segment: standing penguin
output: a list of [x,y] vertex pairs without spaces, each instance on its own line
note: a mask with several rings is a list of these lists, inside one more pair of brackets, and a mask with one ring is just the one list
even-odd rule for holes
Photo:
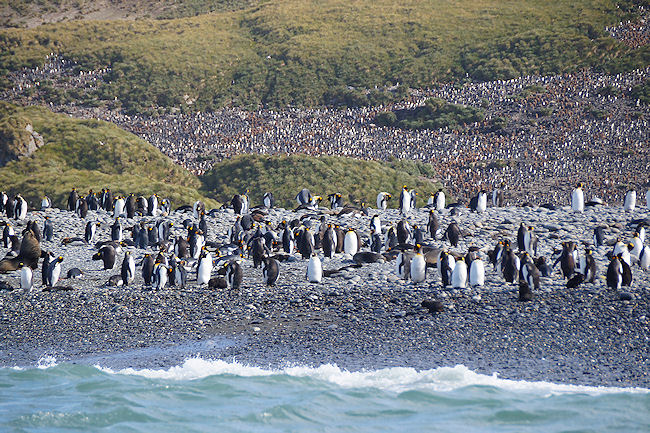
[[485,281],[485,270],[483,261],[479,257],[475,257],[470,263],[469,274],[469,282],[470,286],[483,286]]
[[404,185],[400,194],[399,201],[399,210],[402,215],[406,215],[410,212],[411,206],[411,201],[412,199],[410,194],[406,185]]
[[153,271],[153,277],[154,285],[155,289],[159,290],[164,289],[167,284],[169,275],[169,270],[168,266],[163,263],[155,263]]
[[445,208],[446,204],[446,200],[445,193],[441,190],[443,189],[440,189],[436,192],[435,197],[435,208],[437,211],[441,211]]
[[15,219],[18,220],[23,220],[26,218],[28,209],[27,203],[25,199],[19,194],[17,194],[15,198]]
[[328,226],[323,235],[321,243],[321,247],[323,252],[324,257],[328,258],[332,257],[336,250],[336,246],[337,238],[335,233],[330,223]]
[[74,212],[76,211],[76,207],[78,202],[78,194],[76,188],[72,188],[71,193],[70,191],[67,203],[67,210]]
[[314,239],[313,235],[308,227],[305,227],[300,233],[297,237],[297,246],[300,253],[303,259],[309,258],[314,251]]
[[193,205],[193,214],[195,219],[199,218],[201,214],[205,212],[205,205],[202,201],[198,200]]
[[378,209],[382,210],[386,210],[387,206],[387,202],[392,198],[392,195],[386,192],[380,192],[377,196],[376,202],[377,206]]
[[624,205],[624,211],[626,212],[630,212],[634,211],[636,204],[636,191],[634,190],[628,190],[625,196]]
[[295,246],[295,237],[293,231],[289,226],[285,226],[282,235],[282,243],[283,251],[291,256],[294,252]]
[[6,224],[3,230],[3,244],[4,248],[9,248],[11,236],[15,235],[15,232],[13,227],[10,223],[6,223]]
[[647,271],[650,267],[650,247],[646,246],[644,246],[641,251],[640,255],[639,256],[639,265],[642,270]]
[[575,212],[584,212],[584,194],[582,189],[584,185],[580,182],[572,192],[571,201],[572,210]]
[[593,242],[596,247],[604,246],[604,240],[605,242],[604,228],[603,226],[598,226],[594,229]]
[[317,253],[312,253],[309,260],[306,273],[306,277],[309,283],[321,283],[322,279],[322,264],[320,258],[315,254]]
[[335,210],[343,206],[342,198],[342,194],[340,193],[333,193],[328,195],[328,199],[330,203],[330,209]]
[[534,226],[529,226],[525,234],[524,239],[524,249],[529,255],[533,257],[537,255],[537,251],[538,239],[536,235],[535,237],[534,230]]
[[597,269],[596,261],[592,255],[592,250],[586,247],[584,256],[580,258],[580,273],[585,277],[584,281],[586,281],[590,283],[594,283],[595,281]]
[[632,276],[631,269],[630,265],[623,260],[621,260],[619,255],[620,264],[621,262],[622,274],[622,286],[630,286],[632,281]]
[[346,233],[344,240],[344,250],[345,254],[348,254],[352,256],[358,252],[359,246],[359,240],[358,235],[353,228],[349,228]]
[[13,196],[8,196],[5,205],[5,212],[7,217],[10,218],[15,218],[16,206],[16,204]]
[[427,230],[430,236],[433,240],[437,239],[437,235],[439,231],[440,227],[440,223],[436,212],[434,209],[430,209],[429,213],[429,217],[427,225]]
[[455,222],[451,222],[448,227],[445,234],[446,239],[449,241],[452,246],[457,247],[459,241],[460,235],[460,230],[458,224]]
[[420,244],[416,244],[415,249],[415,253],[410,262],[410,277],[413,282],[416,283],[424,282],[426,279],[426,263],[424,257],[421,252],[421,248]]
[[306,206],[311,204],[313,200],[313,197],[311,193],[308,188],[303,188],[297,195],[295,198],[299,206]]
[[148,214],[151,216],[157,216],[159,212],[159,202],[157,194],[154,193],[154,194],[149,197],[148,202]]
[[103,260],[104,270],[112,269],[114,267],[116,256],[116,250],[111,244],[102,246],[98,252],[92,256],[92,260]]
[[125,203],[126,217],[130,219],[134,218],[136,210],[136,198],[134,194],[130,193],[126,199]]
[[234,211],[235,215],[242,215],[244,211],[244,202],[242,196],[238,194],[235,194],[231,200],[231,205]]
[[121,217],[126,214],[125,213],[125,201],[123,197],[119,196],[115,198],[113,206],[113,217],[116,218]]
[[226,278],[229,288],[236,290],[240,288],[243,278],[243,271],[239,263],[235,260],[231,260],[231,261],[227,263]]
[[123,229],[120,221],[120,217],[116,217],[114,222],[112,226],[111,227],[111,240],[115,241],[120,242],[123,240]]
[[504,203],[504,194],[505,184],[506,183],[502,182],[499,188],[495,188],[493,191],[492,196],[492,202],[494,207],[502,207]]
[[452,287],[457,289],[460,288],[466,288],[467,278],[467,267],[464,261],[464,257],[460,257],[456,263],[452,272],[451,279],[451,283]]
[[184,260],[180,260],[176,265],[174,272],[174,281],[176,286],[182,289],[184,289],[186,285],[187,279],[187,271],[185,267],[186,263]]
[[503,258],[503,276],[506,282],[510,283],[514,283],[518,278],[519,271],[520,267],[520,260],[512,249],[508,249],[505,254]]
[[63,260],[63,256],[59,256],[53,260],[49,263],[47,268],[46,285],[49,287],[54,287],[58,281],[60,277],[61,273],[61,263]]
[[272,258],[265,258],[264,261],[263,273],[263,277],[265,282],[268,286],[273,286],[277,282],[279,274],[279,262]]
[[450,254],[445,251],[441,251],[440,255],[437,262],[438,264],[438,271],[441,278],[443,289],[451,284],[451,280],[452,274],[456,264],[455,259]]
[[197,283],[200,285],[204,284],[208,284],[210,279],[213,267],[213,262],[211,253],[204,248],[201,251],[199,258],[199,265],[197,269]]
[[21,271],[21,275],[20,279],[21,283],[21,289],[31,291],[33,288],[33,273],[32,269],[28,266],[21,262],[18,266]]
[[151,254],[145,254],[142,263],[142,275],[145,285],[147,286],[151,285],[153,278],[153,272],[155,261]]
[[263,199],[264,206],[267,208],[273,208],[275,203],[273,194],[270,192],[268,192],[264,194]]
[[412,210],[418,211],[417,210],[417,197],[418,193],[414,190],[412,190],[410,191],[411,199],[410,206]]
[[84,236],[86,243],[91,244],[93,241],[96,232],[96,228],[100,226],[100,223],[95,221],[89,221],[86,223],[85,230],[85,234]]
[[406,280],[410,279],[410,262],[413,255],[412,251],[401,251],[398,255],[396,259],[396,274],[402,279]]
[[52,222],[49,217],[50,216],[45,216],[44,220],[43,231],[43,239],[47,241],[52,241],[53,235],[53,230],[54,230]]
[[575,272],[576,266],[576,254],[574,254],[576,246],[574,242],[563,242],[562,245],[563,248],[559,258],[556,261],[553,266],[554,267],[559,260],[562,272],[565,278],[568,279],[572,277]]
[[620,290],[622,286],[622,280],[623,270],[621,262],[617,256],[612,256],[607,271],[606,277],[607,287],[617,290]]
[[521,251],[526,251],[525,242],[525,238],[528,232],[528,229],[526,225],[522,222],[521,221],[518,231],[517,236],[517,240],[518,250]]
[[51,262],[55,259],[55,256],[49,251],[43,253],[43,259],[41,271],[42,280],[42,284],[44,287],[48,286],[48,267]]
[[381,236],[378,232],[377,234],[373,229],[371,229],[370,234],[371,251],[377,253],[381,253],[382,247],[383,246]]
[[82,196],[80,196],[78,205],[77,206],[77,214],[81,219],[85,219],[87,215],[88,211],[88,205],[86,199]]
[[381,234],[382,232],[382,228],[381,221],[378,215],[374,215],[371,219],[370,224],[370,229],[375,231],[375,233]]
[[405,244],[411,242],[412,238],[412,233],[410,225],[403,219],[398,222],[396,230],[398,244]]
[[52,206],[51,201],[51,199],[46,195],[44,196],[43,197],[41,203],[41,209],[42,211],[51,207]]
[[487,205],[487,193],[482,189],[477,196],[473,197],[470,201],[470,211],[480,213],[485,212]]
[[121,269],[121,276],[124,287],[133,282],[135,276],[135,262],[132,255],[130,251],[126,251],[122,264]]

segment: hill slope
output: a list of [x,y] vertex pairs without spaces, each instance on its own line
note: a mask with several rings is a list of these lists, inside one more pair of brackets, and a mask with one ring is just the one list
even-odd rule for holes
[[13,193],[19,192],[33,205],[40,206],[40,198],[47,193],[57,206],[62,206],[71,188],[76,186],[83,194],[90,189],[97,191],[107,187],[116,193],[126,194],[130,192],[149,195],[155,192],[172,199],[173,205],[188,204],[199,198],[207,201],[206,205],[213,206],[217,204],[212,200],[207,200],[198,190],[201,184],[197,178],[174,163],[153,146],[109,123],[92,120],[75,120],[64,115],[54,114],[40,107],[22,107],[0,102],[0,126],[6,131],[16,124],[19,129],[26,122],[33,125],[33,129],[43,137],[44,145],[29,156],[10,162],[0,170],[0,189]]
[[[373,2],[341,0],[312,1],[304,0],[269,0],[243,10],[223,11],[182,19],[123,21],[75,21],[46,25],[31,29],[7,29],[0,32],[0,73],[43,64],[46,55],[52,52],[78,62],[82,70],[110,69],[99,86],[86,98],[113,101],[130,111],[141,112],[159,106],[202,111],[225,105],[250,106],[317,105],[341,99],[350,86],[360,89],[384,88],[398,82],[413,87],[429,87],[433,82],[465,80],[467,76],[479,80],[506,79],[521,75],[558,73],[588,67],[610,71],[628,70],[650,64],[650,46],[633,49],[610,37],[603,29],[625,18],[614,0],[557,1],[449,0],[432,2],[421,0],[401,2],[378,0]],[[208,1],[196,1],[200,11]]]
[[261,204],[264,192],[273,192],[277,206],[292,208],[298,205],[294,198],[302,188],[309,188],[313,195],[321,195],[324,199],[322,204],[329,206],[326,195],[337,192],[341,192],[345,203],[364,202],[371,207],[375,207],[377,194],[382,190],[393,194],[393,200],[388,203],[390,207],[397,207],[397,195],[405,184],[419,192],[419,205],[425,204],[429,194],[438,190],[441,186],[433,180],[435,174],[430,165],[400,161],[389,163],[357,160],[349,158],[326,156],[314,157],[302,155],[277,156],[255,155],[241,155],[217,164],[213,169],[201,177],[205,188],[220,201],[229,202],[233,195],[250,189],[250,198],[253,205]]

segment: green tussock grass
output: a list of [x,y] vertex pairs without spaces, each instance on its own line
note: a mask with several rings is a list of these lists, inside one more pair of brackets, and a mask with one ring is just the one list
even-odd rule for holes
[[204,200],[209,208],[218,204],[199,192],[201,184],[197,178],[173,162],[152,145],[110,123],[94,120],[77,120],[37,107],[22,107],[0,102],[0,129],[6,130],[13,125],[19,128],[27,123],[31,123],[35,131],[42,135],[45,144],[30,156],[9,163],[0,169],[0,188],[10,193],[20,193],[29,201],[30,205],[38,207],[43,194],[50,196],[56,206],[64,206],[67,195],[73,186],[83,194],[90,190],[99,191],[103,188],[109,188],[116,194],[126,194],[131,192],[148,196],[154,192],[171,199],[174,206],[189,204],[198,199]]
[[262,203],[264,193],[273,192],[278,207],[294,208],[298,205],[294,198],[302,188],[309,188],[312,194],[323,196],[322,205],[329,206],[326,195],[338,192],[342,194],[345,203],[359,203],[363,202],[372,207],[376,207],[376,195],[383,190],[393,194],[393,200],[389,201],[389,207],[396,207],[403,184],[419,192],[419,205],[425,204],[430,193],[438,190],[441,185],[434,180],[436,176],[431,165],[404,161],[381,162],[359,160],[342,157],[324,156],[316,157],[301,155],[268,156],[264,155],[241,155],[218,163],[201,178],[207,191],[221,202],[229,202],[234,194],[239,194],[250,188],[249,196],[253,205]]
[[[613,0],[556,1],[528,0],[473,0],[411,1],[269,0],[237,11],[217,11],[192,17],[163,20],[146,19],[135,21],[75,21],[45,25],[32,29],[7,29],[0,32],[0,72],[40,64],[47,53],[55,52],[75,60],[88,69],[110,66],[113,70],[106,83],[91,97],[110,102],[117,96],[119,105],[132,112],[146,112],[157,106],[187,110],[208,110],[227,105],[248,107],[297,105],[310,106],[326,103],[348,104],[350,100],[390,100],[389,95],[366,98],[349,93],[350,89],[383,89],[398,82],[410,87],[427,87],[436,82],[466,80],[466,75],[475,80],[509,79],[520,75],[561,73],[587,67],[608,72],[619,72],[645,66],[650,63],[650,46],[632,50],[607,35],[603,28],[617,23],[627,15]],[[204,11],[207,2],[196,1],[196,11]]]

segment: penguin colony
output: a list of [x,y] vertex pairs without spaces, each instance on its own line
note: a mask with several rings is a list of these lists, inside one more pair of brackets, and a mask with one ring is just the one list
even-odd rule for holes
[[[560,239],[545,248],[554,252],[543,257],[536,227],[521,220],[517,232],[502,230],[502,238],[473,243],[476,238],[465,225],[464,216],[471,213],[482,214],[503,204],[503,190],[494,191],[488,207],[488,192],[480,191],[470,202],[469,209],[447,201],[443,191],[432,192],[423,208],[417,206],[417,193],[404,186],[398,194],[398,216],[387,210],[393,196],[387,192],[377,193],[376,208],[345,204],[340,193],[327,194],[329,209],[321,206],[322,198],[303,188],[295,197],[297,206],[289,218],[274,208],[273,193],[265,192],[262,204],[251,208],[248,190],[233,197],[227,209],[212,209],[207,213],[202,201],[172,209],[170,200],[158,197],[113,196],[109,189],[81,196],[75,188],[69,193],[66,212],[85,220],[82,233],[63,233],[53,224],[51,199],[43,197],[39,211],[29,211],[27,203],[20,195],[0,194],[4,258],[0,263],[0,272],[16,275],[22,289],[33,290],[36,285],[33,271],[41,265],[42,288],[59,287],[63,289],[75,284],[63,280],[81,277],[92,270],[115,270],[105,284],[109,286],[138,286],[140,274],[145,287],[160,290],[170,287],[183,288],[189,285],[238,290],[253,278],[261,278],[267,286],[282,284],[283,262],[304,263],[304,280],[314,284],[326,284],[327,280],[364,264],[393,262],[394,278],[438,289],[482,288],[490,274],[517,290],[519,300],[529,302],[542,287],[546,278],[564,278],[568,290],[583,284],[602,285],[618,292],[633,284],[635,272],[648,272],[650,265],[650,248],[645,244],[649,212],[637,207],[635,191],[628,192],[623,208],[631,234],[617,233],[616,239],[597,223],[584,229],[593,234],[590,240]],[[570,196],[568,211],[582,213],[591,209],[597,217],[600,204],[597,198],[585,203],[583,185],[579,184]],[[87,262],[78,268],[66,268],[64,250],[69,245],[85,245],[89,249]],[[215,220],[234,217],[227,232],[213,233]],[[333,269],[327,267],[335,256],[351,265]],[[608,260],[608,265],[599,269],[596,258]]]

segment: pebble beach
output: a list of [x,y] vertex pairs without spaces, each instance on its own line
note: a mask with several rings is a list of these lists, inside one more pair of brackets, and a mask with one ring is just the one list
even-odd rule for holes
[[[584,213],[573,213],[569,205],[553,209],[525,207],[488,208],[483,214],[461,209],[453,217],[448,209],[439,214],[442,230],[454,219],[461,228],[462,237],[456,249],[443,239],[426,239],[426,244],[465,254],[470,246],[478,246],[486,266],[486,285],[464,289],[443,288],[435,268],[429,268],[425,282],[417,284],[397,278],[394,260],[348,268],[323,279],[322,284],[309,284],[305,277],[307,262],[298,255],[280,263],[280,275],[276,285],[268,288],[262,281],[262,271],[247,258],[242,261],[243,281],[239,289],[214,289],[196,284],[196,271],[189,271],[187,288],[167,287],[158,291],[144,285],[139,265],[144,253],[155,251],[130,248],[137,263],[135,284],[117,287],[106,286],[110,276],[118,274],[124,253],[119,254],[113,270],[104,270],[100,261],[90,261],[97,249],[79,242],[63,245],[63,237],[83,236],[86,221],[65,210],[30,211],[26,220],[17,224],[21,230],[30,218],[42,227],[45,214],[54,223],[54,239],[40,243],[42,248],[64,257],[62,277],[74,266],[84,271],[83,279],[61,279],[52,291],[42,291],[40,268],[34,272],[35,286],[32,291],[20,290],[19,272],[0,275],[0,280],[13,289],[0,290],[0,366],[29,366],[49,357],[68,362],[149,368],[171,367],[194,355],[266,367],[333,364],[351,371],[406,365],[420,370],[462,364],[475,371],[504,378],[604,386],[650,387],[650,328],[650,273],[632,265],[633,283],[619,292],[606,287],[605,277],[611,245],[593,249],[598,267],[596,282],[568,290],[557,265],[551,277],[543,279],[531,302],[518,302],[518,285],[506,283],[488,262],[487,252],[501,239],[515,241],[519,222],[534,226],[539,240],[539,253],[552,265],[551,256],[563,241],[576,241],[581,255],[585,244],[591,244],[594,227],[604,225],[607,243],[631,238],[638,221],[650,218],[647,207],[624,213],[622,206],[588,206]],[[281,220],[310,219],[317,225],[322,215],[343,227],[355,227],[362,241],[368,242],[370,217],[362,214],[339,215],[321,207],[317,210],[269,209],[265,218],[274,228]],[[208,216],[208,240],[223,243],[236,217],[231,209],[220,209]],[[87,218],[101,222],[95,240],[109,240],[113,216],[101,210],[89,212]],[[166,216],[173,222],[172,237],[186,234],[182,221],[193,216],[191,210]],[[354,264],[351,257],[340,253],[331,259],[323,258],[323,269],[332,270]],[[396,224],[402,217],[397,209],[369,210],[369,215],[379,214],[383,225]],[[428,208],[411,211],[407,221],[426,227]],[[443,302],[443,312],[431,313],[420,304],[429,299]],[[126,229],[143,219],[153,224],[157,217],[138,217],[123,221]],[[0,257],[8,251],[0,248]]]

